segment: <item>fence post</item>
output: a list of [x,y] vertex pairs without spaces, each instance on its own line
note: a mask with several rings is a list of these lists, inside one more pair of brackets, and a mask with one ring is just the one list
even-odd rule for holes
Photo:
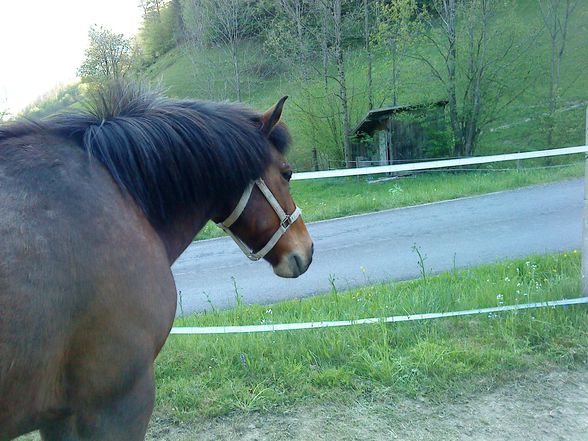
[[[584,198],[583,221],[582,255],[582,272],[581,279],[582,293],[584,296],[588,296],[588,154],[585,154],[585,164],[584,187]],[[585,145],[588,145],[588,106],[586,112],[585,141]]]

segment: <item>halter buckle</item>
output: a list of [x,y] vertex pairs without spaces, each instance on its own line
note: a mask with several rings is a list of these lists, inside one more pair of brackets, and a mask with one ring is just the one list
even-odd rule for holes
[[289,228],[290,227],[292,223],[291,219],[291,215],[287,215],[281,222],[281,228],[285,230]]

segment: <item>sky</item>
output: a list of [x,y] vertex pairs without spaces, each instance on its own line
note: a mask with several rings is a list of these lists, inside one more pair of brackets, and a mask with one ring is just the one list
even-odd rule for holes
[[84,51],[88,44],[88,29],[94,24],[103,26],[128,37],[137,33],[142,13],[138,0],[0,0],[0,111],[7,107],[13,115],[36,99],[60,85],[71,83],[76,80],[76,72],[84,57]]

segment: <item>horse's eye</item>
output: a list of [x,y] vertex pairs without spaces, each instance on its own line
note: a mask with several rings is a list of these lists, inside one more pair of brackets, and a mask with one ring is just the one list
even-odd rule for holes
[[283,178],[287,181],[291,181],[290,180],[292,176],[292,170],[287,170],[289,171],[282,172],[282,174]]

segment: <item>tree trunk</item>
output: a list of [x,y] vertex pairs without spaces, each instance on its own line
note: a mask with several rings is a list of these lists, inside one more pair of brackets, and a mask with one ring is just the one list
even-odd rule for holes
[[300,55],[299,56],[302,69],[303,78],[306,83],[309,79],[309,75],[307,62],[306,49],[303,29],[302,22],[302,15],[303,13],[301,0],[296,0],[295,9],[295,16],[297,31]]
[[233,64],[234,69],[235,83],[235,88],[237,99],[237,101],[242,102],[241,95],[240,69],[238,58],[237,46],[237,42],[231,42],[231,56]]
[[368,98],[368,108],[370,111],[373,107],[373,96],[372,73],[372,53],[370,43],[370,37],[369,14],[369,7],[368,0],[364,0],[364,27],[365,47],[367,54],[367,76]]
[[[330,21],[333,17],[332,3],[331,0],[317,0],[315,4],[321,17],[321,30],[320,41],[322,56],[322,74],[324,94],[326,98],[331,98],[331,92],[329,86],[329,66],[331,55],[329,50],[330,36],[331,38],[330,27]],[[327,101],[325,112],[328,112],[326,118],[333,144],[338,150],[341,149],[341,138],[338,126],[336,121],[339,117],[336,110],[336,106]]]
[[456,34],[456,0],[443,0],[443,10],[447,36],[448,40],[448,49],[446,66],[447,68],[447,88],[449,109],[451,126],[455,141],[454,152],[455,156],[464,156],[464,142],[459,117],[456,92],[456,73],[457,57]]
[[557,52],[558,28],[557,21],[554,16],[551,30],[550,28],[551,45],[550,78],[548,106],[547,129],[547,145],[551,147],[553,140],[554,121],[553,120],[557,104],[557,95],[558,81],[556,73],[557,69],[556,67],[557,61]]
[[[548,0],[542,1],[538,1],[544,23],[548,31],[551,45],[550,70],[550,79],[548,103],[547,132],[547,143],[549,147],[553,144],[554,121],[554,116],[557,109],[557,99],[559,91],[561,75],[561,64],[565,49],[567,38],[568,25],[572,14],[579,2],[574,0]],[[563,2],[564,9],[563,16],[560,17],[560,6]]]
[[341,10],[341,0],[335,0],[333,10],[335,42],[335,58],[338,72],[339,92],[339,98],[341,103],[342,111],[343,145],[346,167],[352,167],[352,155],[350,139],[350,130],[349,113],[347,92],[345,74],[344,61],[342,43]]
[[[472,156],[474,149],[478,119],[480,108],[480,74],[481,76],[480,67],[483,63],[481,59],[483,51],[484,39],[483,35],[477,42],[474,22],[470,19],[468,26],[468,70],[467,77],[469,81],[464,98],[463,127],[462,125],[464,144],[463,148],[465,156]],[[475,20],[482,22],[482,35],[485,31],[485,15],[482,20]]]
[[329,62],[328,39],[328,30],[329,12],[329,8],[325,1],[320,1],[321,6],[322,18],[321,41],[323,76],[325,92],[326,94],[328,91],[328,68]]
[[397,107],[398,103],[398,64],[397,60],[396,45],[391,49],[392,55],[391,53],[392,69],[391,75],[392,89],[392,105]]
[[185,42],[187,33],[185,24],[182,13],[182,6],[180,0],[172,0],[171,6],[173,11],[174,18],[175,24],[175,28],[174,33],[176,41],[176,45],[179,45]]
[[[184,12],[185,16],[182,19],[185,24],[187,20],[191,25],[189,29],[186,28],[186,34],[191,44],[196,48],[200,48],[204,46],[204,30],[206,26],[205,21],[205,12],[203,2],[202,0],[190,0],[189,2],[186,0],[186,4],[189,9]],[[192,16],[188,15],[191,11]]]
[[465,129],[464,140],[464,152],[465,156],[473,156],[475,150],[475,146],[479,132],[478,129],[478,123],[480,115],[481,105],[481,97],[480,82],[478,78],[474,87],[470,112]]

